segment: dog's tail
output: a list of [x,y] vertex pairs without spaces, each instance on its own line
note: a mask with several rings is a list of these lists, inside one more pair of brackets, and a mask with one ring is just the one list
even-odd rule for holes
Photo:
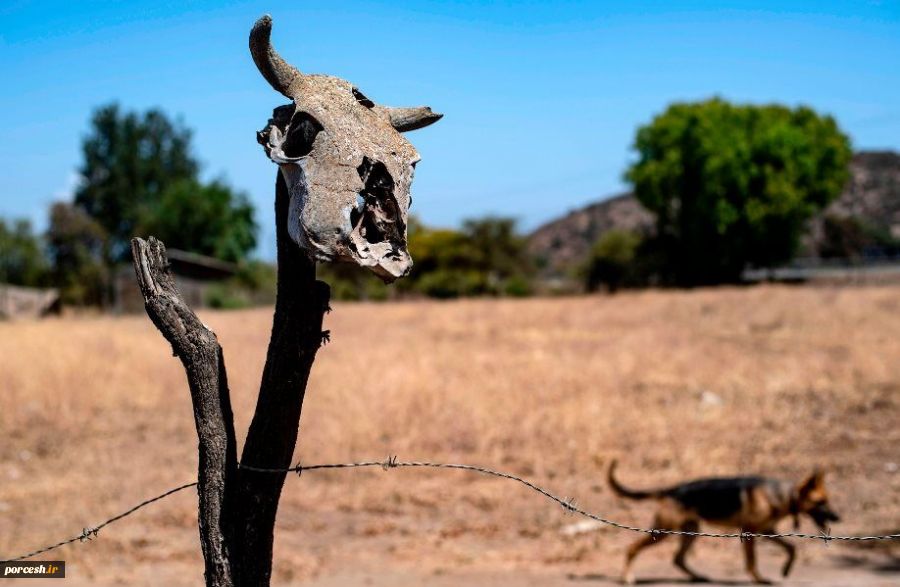
[[610,465],[607,477],[609,484],[615,493],[621,497],[638,500],[654,498],[658,498],[664,495],[665,489],[649,490],[635,490],[624,487],[615,477],[614,473],[617,466],[617,461],[613,460]]

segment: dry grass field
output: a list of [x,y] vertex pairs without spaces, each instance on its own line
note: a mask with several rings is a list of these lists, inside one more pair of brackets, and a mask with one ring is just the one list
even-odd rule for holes
[[[615,499],[603,481],[605,465],[614,457],[621,461],[621,478],[633,485],[661,485],[693,476],[757,472],[796,480],[819,464],[827,468],[834,506],[844,517],[833,533],[897,532],[900,519],[900,287],[766,288],[630,293],[609,297],[336,305],[326,321],[333,340],[319,354],[307,396],[296,457],[306,463],[399,458],[480,464],[520,474],[562,495],[575,497],[579,506],[630,524],[650,524],[648,506]],[[145,315],[121,318],[71,317],[0,325],[0,559],[67,537],[147,497],[195,478],[196,446],[189,396],[181,366]],[[312,472],[287,480],[277,530],[274,584],[593,585],[617,575],[630,534],[607,528],[572,534],[562,531],[580,521],[515,484],[459,471],[375,470]],[[196,494],[187,490],[103,530],[96,540],[56,551],[68,564],[69,584],[194,585],[202,583],[195,515]],[[202,315],[223,342],[240,436],[250,420],[270,327],[270,309]],[[897,584],[898,545],[861,548],[801,543],[797,577],[815,577],[816,569],[872,578],[871,584]],[[733,580],[743,579],[739,544],[700,540],[693,566]],[[667,562],[674,546],[667,543],[642,555],[636,573],[678,578]],[[774,578],[781,553],[763,546],[762,570]]]

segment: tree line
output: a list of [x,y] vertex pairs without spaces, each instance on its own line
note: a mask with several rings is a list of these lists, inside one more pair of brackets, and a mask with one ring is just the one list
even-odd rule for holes
[[[838,196],[849,178],[850,141],[832,118],[807,108],[776,105],[738,105],[716,98],[705,101],[673,104],[637,132],[633,147],[637,157],[624,173],[639,202],[655,216],[655,229],[644,234],[613,230],[604,234],[573,273],[588,290],[652,285],[693,286],[737,282],[747,267],[773,267],[791,260],[809,219]],[[59,287],[66,304],[103,305],[109,299],[111,274],[128,256],[131,237],[155,235],[169,246],[236,263],[240,269],[233,281],[212,289],[210,303],[224,307],[241,306],[256,298],[246,293],[273,288],[275,268],[249,257],[257,242],[258,229],[248,197],[219,179],[204,183],[199,177],[200,165],[192,150],[190,129],[160,111],[126,112],[113,103],[95,111],[82,146],[81,180],[71,201],[52,204],[45,234],[37,235],[26,221],[0,221],[0,283]],[[458,229],[431,228],[410,217],[409,244],[415,265],[409,277],[388,288],[365,272],[347,264],[321,268],[338,299],[372,299],[418,295],[442,298],[481,295],[525,296],[535,291],[535,264],[513,218],[491,217],[468,220]],[[825,218],[826,239],[836,256],[871,242],[887,243],[855,219]]]
[[[23,286],[59,288],[64,304],[106,306],[112,294],[112,277],[117,267],[129,260],[131,237],[154,235],[168,246],[234,263],[239,267],[234,279],[210,288],[208,303],[221,307],[235,307],[272,299],[258,292],[274,292],[275,268],[250,256],[257,243],[258,228],[248,196],[219,179],[204,183],[199,177],[200,165],[191,148],[192,132],[179,120],[174,120],[155,108],[142,113],[125,111],[114,103],[95,110],[90,122],[90,129],[81,146],[82,162],[78,171],[81,179],[71,202],[55,202],[50,207],[46,232],[37,235],[28,221],[0,219],[0,282]],[[530,262],[525,251],[525,238],[517,233],[512,219],[489,218],[467,221],[461,230],[430,229],[412,217],[409,228],[412,253],[417,262],[412,274],[394,292],[350,265],[322,268],[324,274],[333,283],[338,299],[379,299],[398,294],[450,297],[470,295],[529,294]]]
[[124,111],[114,103],[95,110],[90,123],[90,131],[82,142],[82,163],[78,171],[81,179],[72,202],[56,202],[51,205],[45,234],[37,235],[26,221],[0,222],[0,244],[4,253],[0,262],[0,282],[29,286],[51,286],[59,288],[64,304],[105,306],[110,300],[112,273],[117,265],[129,259],[131,237],[152,234],[162,239],[170,246],[234,262],[242,261],[255,246],[257,229],[253,209],[246,195],[233,189],[222,180],[204,182],[199,179],[200,165],[191,148],[191,131],[180,121],[170,119],[161,110],[152,109],[142,113]]

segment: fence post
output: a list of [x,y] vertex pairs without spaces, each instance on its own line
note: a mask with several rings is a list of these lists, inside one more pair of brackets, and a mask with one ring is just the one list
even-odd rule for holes
[[[233,418],[223,354],[214,332],[202,323],[182,299],[172,279],[163,243],[153,238],[132,240],[133,263],[149,317],[168,341],[186,369],[199,443],[199,524],[207,586],[216,587],[268,585],[271,578],[275,518],[285,474],[244,472],[238,469]],[[328,307],[329,287],[315,279],[315,266],[287,236],[288,193],[280,174],[276,188],[276,207],[278,254],[278,290],[272,332],[257,405],[244,447],[242,462],[253,467],[288,469],[298,434],[298,426],[308,378],[315,356],[323,340],[322,319]]]
[[[322,331],[323,316],[328,309],[329,287],[323,282],[315,280],[315,266],[287,235],[289,195],[283,178],[279,172],[276,187],[276,220],[278,267],[278,286],[272,331],[257,404],[242,453],[241,463],[252,467],[282,469],[289,469],[298,433],[298,426],[308,378],[317,351],[328,335]],[[239,474],[239,506],[236,539],[241,546],[239,562],[242,586],[268,585],[271,573],[275,517],[286,473],[263,473],[241,470]]]

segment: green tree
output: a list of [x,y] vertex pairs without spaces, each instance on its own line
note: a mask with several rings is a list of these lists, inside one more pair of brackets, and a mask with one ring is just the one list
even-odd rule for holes
[[181,249],[233,262],[241,261],[255,247],[257,226],[254,220],[254,211],[246,196],[233,190],[223,182],[217,180],[205,186],[194,180],[182,180],[172,184],[163,191],[155,201],[148,202],[141,212],[140,219],[133,233],[143,236],[153,235],[162,240],[168,247]]
[[52,266],[52,281],[60,289],[63,302],[78,305],[103,305],[108,298],[109,278],[109,270],[104,259],[104,253],[107,236],[100,224],[79,207],[60,202],[51,206],[49,226],[46,235],[47,247]]
[[84,160],[80,170],[83,180],[75,195],[75,203],[95,219],[108,235],[106,256],[112,261],[127,259],[129,252],[129,242],[145,209],[155,204],[161,195],[174,184],[180,181],[196,179],[200,165],[191,153],[191,131],[180,123],[171,121],[163,112],[153,109],[142,114],[135,112],[122,112],[116,103],[95,110],[91,122],[91,129],[82,146]]
[[830,116],[820,116],[808,107],[734,105],[717,98],[702,102],[675,104],[638,131],[634,147],[639,157],[626,173],[640,202],[657,216],[656,249],[665,256],[663,279],[685,286],[738,281],[746,265],[766,267],[782,263],[792,258],[807,220],[837,196],[849,178],[850,142]]
[[637,257],[642,240],[640,235],[630,231],[620,230],[609,230],[603,234],[593,246],[588,259],[583,269],[583,275],[587,291],[596,291],[603,285],[612,293],[624,286],[635,284],[638,278]]
[[34,233],[30,222],[22,219],[10,221],[0,218],[0,283],[33,287],[44,285],[47,277],[48,265],[39,236]]

